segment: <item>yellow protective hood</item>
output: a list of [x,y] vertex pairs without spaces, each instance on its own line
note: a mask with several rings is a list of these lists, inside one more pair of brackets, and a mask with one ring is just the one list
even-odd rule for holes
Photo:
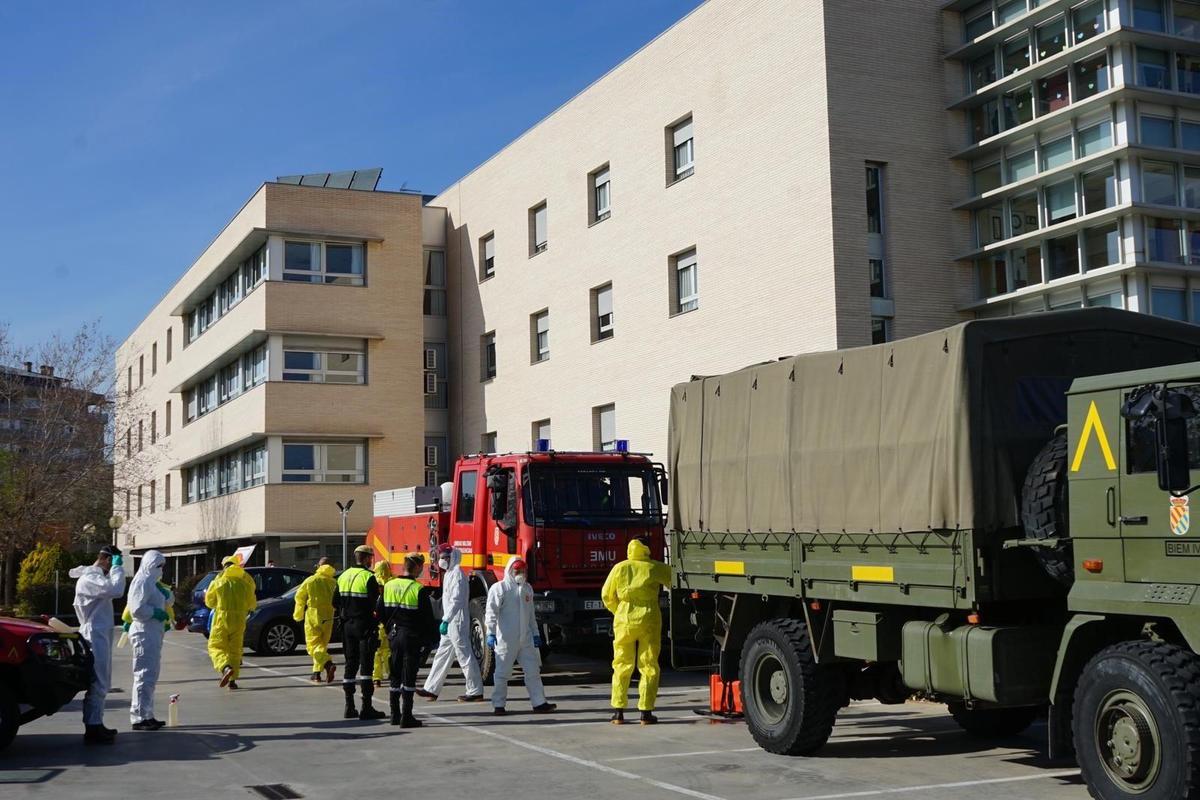
[[334,578],[336,572],[332,564],[323,564],[316,569],[315,574],[321,576],[329,578]]
[[629,560],[642,561],[650,561],[650,551],[649,547],[638,539],[633,539],[628,543],[627,552],[627,557]]
[[380,561],[374,565],[373,571],[377,581],[381,584],[385,583],[393,577],[393,573],[390,565],[388,561]]
[[223,574],[225,576],[232,579],[239,579],[246,575],[244,568],[237,564],[231,564],[224,569]]

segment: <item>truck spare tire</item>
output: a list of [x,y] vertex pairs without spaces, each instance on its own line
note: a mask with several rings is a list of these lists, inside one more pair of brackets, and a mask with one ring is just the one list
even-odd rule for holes
[[1069,539],[1067,451],[1066,432],[1056,435],[1042,448],[1029,467],[1022,488],[1020,509],[1025,538],[1041,540],[1061,540],[1057,547],[1035,547],[1031,548],[1046,573],[1059,582],[1070,585],[1073,581],[1073,548]]

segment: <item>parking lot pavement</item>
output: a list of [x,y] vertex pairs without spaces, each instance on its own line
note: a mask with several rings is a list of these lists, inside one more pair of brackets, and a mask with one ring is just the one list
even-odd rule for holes
[[[1001,745],[983,744],[961,733],[940,706],[914,703],[898,707],[858,702],[842,713],[830,744],[815,758],[790,758],[759,751],[742,723],[713,723],[692,713],[706,705],[705,675],[665,672],[657,727],[608,725],[608,670],[602,662],[570,654],[555,655],[544,668],[548,694],[560,707],[553,715],[533,716],[518,678],[509,693],[509,717],[493,718],[488,705],[417,701],[426,728],[403,732],[387,724],[343,721],[340,686],[309,686],[304,654],[267,660],[248,655],[239,692],[218,689],[200,635],[172,632],[164,652],[163,677],[157,696],[159,718],[166,718],[168,694],[181,694],[181,727],[141,734],[128,730],[129,649],[115,651],[114,684],[122,690],[109,696],[106,724],[122,731],[113,747],[82,747],[78,701],[53,717],[29,724],[0,758],[0,796],[7,798],[188,798],[288,796],[257,793],[248,787],[282,784],[303,798],[325,798],[349,792],[413,791],[440,797],[483,795],[538,800],[572,797],[726,800],[836,800],[858,798],[941,800],[1079,800],[1088,796],[1073,765],[1048,763],[1044,756],[1044,725]],[[442,695],[449,698],[461,693],[461,683],[452,680]],[[376,707],[387,706],[385,690],[377,695]]]

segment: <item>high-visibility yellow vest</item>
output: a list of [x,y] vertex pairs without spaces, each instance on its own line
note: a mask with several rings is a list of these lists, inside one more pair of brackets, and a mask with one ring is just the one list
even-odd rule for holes
[[388,582],[384,587],[383,600],[385,607],[416,610],[418,606],[419,596],[422,585],[418,582],[409,578],[397,578]]
[[344,597],[367,598],[369,581],[373,576],[372,572],[360,567],[352,567],[342,572],[337,581],[339,593]]

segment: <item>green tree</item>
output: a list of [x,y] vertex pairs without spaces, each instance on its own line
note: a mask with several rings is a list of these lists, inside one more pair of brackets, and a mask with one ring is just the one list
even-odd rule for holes
[[69,605],[72,584],[67,573],[73,567],[83,563],[85,557],[71,553],[58,544],[39,544],[22,560],[17,581],[17,592],[20,613],[27,615],[53,611],[55,573],[58,572],[60,599],[60,607],[64,598]]

